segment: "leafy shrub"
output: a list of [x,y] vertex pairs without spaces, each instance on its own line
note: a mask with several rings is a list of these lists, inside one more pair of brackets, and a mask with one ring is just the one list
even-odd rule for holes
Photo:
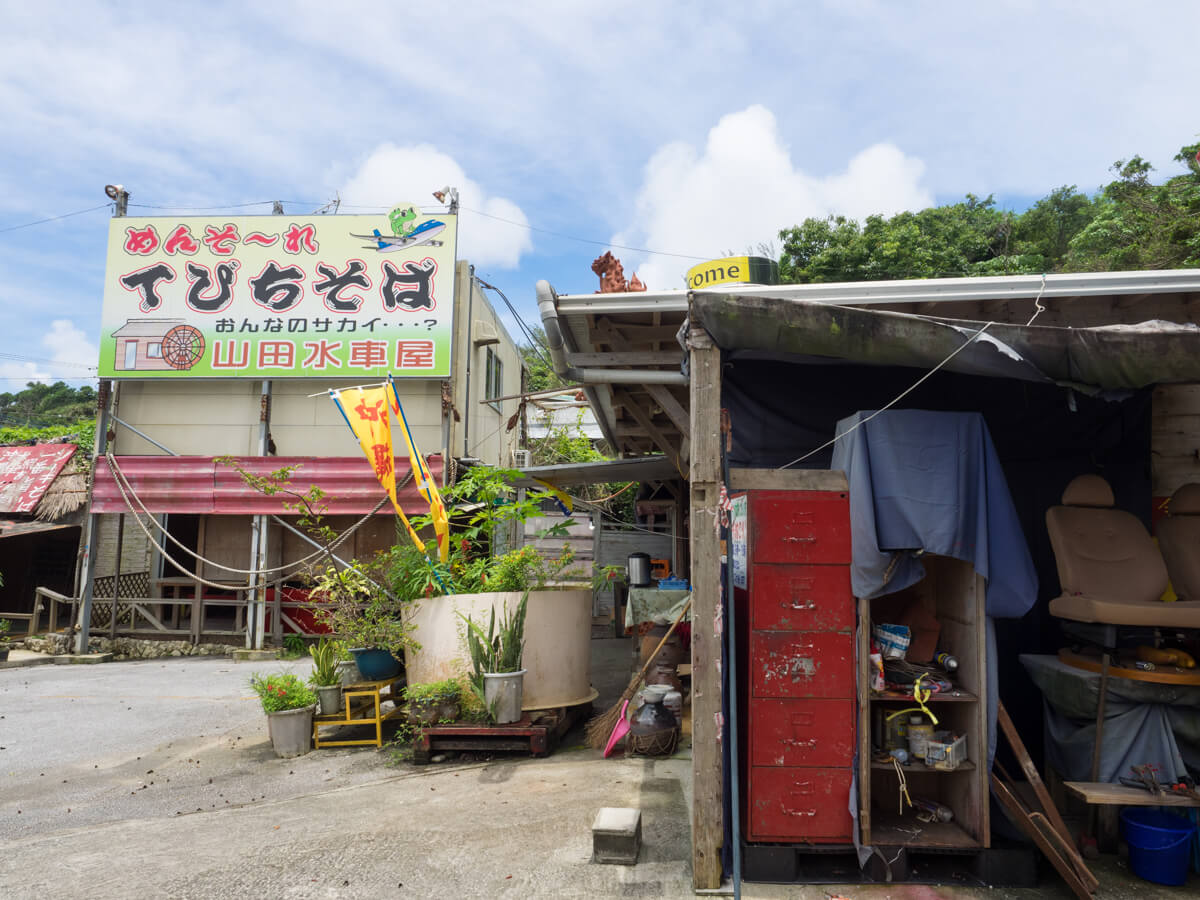
[[316,694],[309,689],[297,675],[289,673],[263,675],[255,673],[251,678],[250,685],[260,699],[264,712],[269,713],[302,708],[313,705],[317,702]]
[[323,637],[312,647],[313,670],[308,683],[318,687],[328,687],[340,684],[339,661],[343,649],[340,642]]

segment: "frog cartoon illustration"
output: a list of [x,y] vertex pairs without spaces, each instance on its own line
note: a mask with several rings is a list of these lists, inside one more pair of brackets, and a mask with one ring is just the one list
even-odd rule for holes
[[412,205],[398,207],[392,210],[388,216],[393,235],[399,237],[407,237],[411,235],[415,227],[415,222],[418,217],[416,209]]

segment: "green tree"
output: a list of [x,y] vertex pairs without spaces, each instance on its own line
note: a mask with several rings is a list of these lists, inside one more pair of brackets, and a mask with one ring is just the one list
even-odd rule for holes
[[91,386],[73,388],[61,381],[53,384],[29,382],[22,391],[0,393],[0,443],[13,443],[62,437],[71,437],[90,448],[94,434],[96,410],[96,392]]
[[1139,156],[1117,161],[1112,168],[1117,177],[1103,189],[1097,201],[1098,213],[1070,242],[1064,268],[1074,271],[1106,271],[1190,267],[1200,266],[1200,169],[1195,158],[1199,143],[1182,147],[1174,159],[1188,170],[1156,186],[1149,178],[1154,168]]
[[887,216],[869,215],[862,224],[842,216],[804,220],[800,225],[780,232],[783,248],[780,262],[782,279],[793,283],[930,278],[1033,270],[1035,261],[1016,256],[1012,241],[1013,224],[1011,215],[997,210],[992,196],[982,199],[969,193],[962,202]]
[[523,344],[518,347],[526,368],[526,383],[525,390],[533,392],[565,386],[566,382],[557,375],[549,363],[549,354],[546,348],[546,334],[542,327],[536,326],[531,329],[534,339],[534,344]]
[[1097,204],[1074,185],[1063,185],[1038,201],[1024,213],[1015,218],[1013,232],[1013,247],[1022,254],[1043,259],[1045,271],[1060,268],[1068,252],[1071,241],[1096,217]]

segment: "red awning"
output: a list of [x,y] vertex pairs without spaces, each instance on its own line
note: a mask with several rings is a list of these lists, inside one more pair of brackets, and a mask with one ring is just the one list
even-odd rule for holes
[[[283,493],[267,497],[246,485],[238,472],[211,457],[181,456],[117,456],[117,464],[143,506],[152,513],[178,513],[244,515],[263,514],[296,515],[283,505],[292,499]],[[362,515],[370,512],[387,495],[364,457],[238,457],[239,464],[249,473],[264,476],[285,466],[297,466],[289,484],[301,494],[314,484],[327,493],[322,502],[328,515]],[[106,460],[98,461],[91,510],[97,513],[121,513],[129,510]],[[429,511],[410,480],[397,494],[403,509],[408,516]],[[428,458],[431,477],[440,482],[443,463],[439,454]],[[410,471],[407,458],[395,459],[398,482]],[[379,511],[381,515],[393,514],[390,502]]]
[[27,513],[33,511],[48,488],[77,449],[76,444],[42,444],[38,445],[0,448],[0,513]]

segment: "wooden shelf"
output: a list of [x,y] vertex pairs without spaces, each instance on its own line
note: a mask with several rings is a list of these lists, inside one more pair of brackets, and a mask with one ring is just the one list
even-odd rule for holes
[[1182,795],[1166,793],[1159,795],[1152,795],[1149,791],[1120,784],[1083,782],[1065,782],[1064,787],[1071,793],[1081,798],[1089,804],[1106,805],[1198,807],[1200,807],[1200,800]]
[[[955,769],[940,769],[926,765],[924,762],[916,763],[907,763],[900,766],[901,770],[906,776],[925,773],[941,775],[951,775],[961,772],[974,771],[976,767],[970,759],[960,762]],[[894,771],[893,763],[872,760],[870,766],[872,770],[889,771]]]
[[[961,689],[955,689],[954,691],[941,693],[933,693],[926,699],[925,703],[968,702],[978,702],[978,697],[972,693]],[[885,691],[883,692],[873,692],[869,698],[872,702],[881,701],[907,702],[912,703],[916,702],[911,694],[906,694],[895,691]]]
[[940,822],[922,823],[911,811],[902,817],[893,812],[886,812],[877,808],[872,812],[871,839],[873,846],[897,846],[918,847],[922,849],[973,849],[981,847],[981,843],[970,835],[956,822],[944,823]]

